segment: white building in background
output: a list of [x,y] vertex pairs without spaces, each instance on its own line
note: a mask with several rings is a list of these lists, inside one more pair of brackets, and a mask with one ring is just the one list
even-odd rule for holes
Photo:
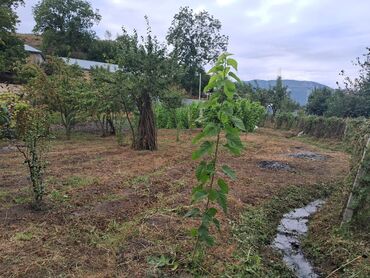
[[[66,64],[71,65],[75,65],[79,66],[82,70],[89,71],[92,69],[97,68],[103,68],[109,71],[110,72],[115,72],[119,69],[118,65],[114,64],[98,62],[94,61],[79,59],[72,58],[60,57]],[[28,55],[27,59],[29,63],[36,64],[40,64],[46,61],[45,57],[42,52],[42,51],[33,47],[29,45],[25,44],[24,48]]]
[[26,51],[28,55],[27,59],[29,63],[36,64],[40,64],[44,62],[45,62],[45,58],[42,52],[42,51],[39,50],[35,48],[30,46],[30,45],[25,44],[24,46],[24,50]]
[[61,58],[66,64],[71,65],[76,65],[80,67],[82,69],[86,71],[90,71],[91,69],[98,68],[103,68],[109,71],[110,72],[115,72],[119,69],[118,65],[114,64],[98,62],[94,61],[86,60],[71,58],[61,57]]

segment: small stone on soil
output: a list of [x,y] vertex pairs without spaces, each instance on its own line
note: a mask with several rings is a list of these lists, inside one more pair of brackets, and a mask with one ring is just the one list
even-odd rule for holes
[[281,170],[292,171],[293,169],[289,164],[277,161],[262,161],[258,163],[259,167],[263,169],[276,170]]
[[327,159],[327,156],[326,156],[312,152],[306,151],[308,152],[303,152],[291,154],[288,155],[291,157],[304,159],[313,160],[317,160],[322,161]]

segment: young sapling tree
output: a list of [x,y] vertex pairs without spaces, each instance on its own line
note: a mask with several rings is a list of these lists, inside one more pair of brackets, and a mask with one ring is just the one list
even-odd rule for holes
[[40,209],[45,191],[44,176],[44,172],[46,164],[45,155],[47,148],[47,143],[49,136],[49,120],[48,113],[42,108],[26,107],[18,112],[16,122],[16,131],[17,137],[21,142],[21,144],[16,144],[16,146],[19,151],[24,157],[29,170],[30,178],[31,179],[34,198],[34,204],[36,209]]
[[[191,230],[191,235],[196,238],[193,257],[198,250],[201,243],[205,243],[210,246],[214,244],[214,238],[209,231],[212,224],[216,229],[220,230],[220,223],[217,217],[219,206],[225,214],[227,211],[227,195],[229,191],[229,186],[223,176],[233,179],[236,178],[235,172],[227,165],[219,165],[220,148],[223,148],[232,154],[239,155],[244,148],[239,136],[239,132],[245,130],[243,122],[237,115],[237,108],[235,103],[236,93],[236,87],[233,81],[241,81],[233,71],[237,69],[237,62],[233,59],[229,57],[232,54],[224,53],[218,59],[214,67],[210,69],[209,73],[211,77],[208,84],[203,91],[207,92],[212,90],[213,92],[209,101],[204,104],[203,120],[204,128],[193,140],[193,144],[202,141],[199,147],[192,155],[193,160],[202,159],[196,170],[197,185],[192,189],[192,203],[200,205],[188,212],[187,216],[200,219],[200,226]],[[203,204],[203,208],[199,207]]]
[[179,120],[177,116],[176,109],[180,107],[181,107],[184,93],[180,93],[180,89],[175,87],[170,87],[166,92],[161,98],[161,102],[163,103],[165,109],[168,109],[169,111],[173,116],[175,122],[176,132],[176,141],[177,143],[180,139],[180,125]]

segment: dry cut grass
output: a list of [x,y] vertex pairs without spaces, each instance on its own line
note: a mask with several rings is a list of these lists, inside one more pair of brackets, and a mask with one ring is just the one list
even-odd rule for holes
[[[32,211],[29,207],[30,195],[26,168],[22,163],[21,155],[11,148],[4,148],[5,143],[0,144],[0,277],[54,277],[59,275],[82,277],[140,277],[159,274],[155,263],[160,257],[169,258],[166,273],[175,277],[188,272],[187,264],[193,241],[188,234],[189,227],[196,225],[194,221],[183,217],[190,207],[190,192],[195,183],[194,173],[197,163],[191,160],[192,145],[191,140],[197,131],[182,132],[180,143],[175,141],[175,130],[159,130],[159,150],[155,152],[134,151],[127,147],[118,147],[113,137],[106,138],[85,134],[75,135],[71,142],[60,139],[53,141],[48,158],[49,162],[47,173],[47,210],[39,212]],[[239,157],[232,157],[226,154],[221,155],[221,163],[227,163],[237,171],[238,181],[232,182],[229,198],[229,213],[221,218],[222,230],[217,235],[218,245],[210,249],[202,269],[211,276],[222,272],[226,264],[234,263],[233,253],[238,245],[230,236],[229,221],[238,219],[246,204],[255,206],[268,200],[283,188],[292,185],[306,187],[342,179],[348,173],[348,155],[340,152],[323,150],[308,144],[287,138],[283,132],[261,129],[255,134],[241,135],[247,150]],[[295,171],[279,171],[260,169],[257,164],[263,160],[274,160],[288,163]],[[324,161],[313,161],[289,157],[288,154],[304,151],[316,151],[329,157]]]

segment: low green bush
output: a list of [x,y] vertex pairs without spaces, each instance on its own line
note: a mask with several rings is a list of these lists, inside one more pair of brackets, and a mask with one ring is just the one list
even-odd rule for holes
[[16,94],[11,92],[0,93],[0,138],[6,138],[10,139],[15,137],[16,115],[23,109],[29,107],[29,104]]
[[344,136],[346,128],[346,120],[342,118],[332,117],[312,116],[314,115],[305,116],[301,116],[295,115],[291,113],[278,113],[275,118],[275,128],[281,129],[303,131],[307,135],[313,136],[319,138],[325,138],[342,139]]
[[253,132],[256,126],[260,124],[261,119],[264,118],[264,117],[266,113],[266,109],[257,102],[253,102],[246,99],[242,99],[237,102],[237,110],[238,108],[237,114],[242,121],[243,121],[245,128],[247,132]]

